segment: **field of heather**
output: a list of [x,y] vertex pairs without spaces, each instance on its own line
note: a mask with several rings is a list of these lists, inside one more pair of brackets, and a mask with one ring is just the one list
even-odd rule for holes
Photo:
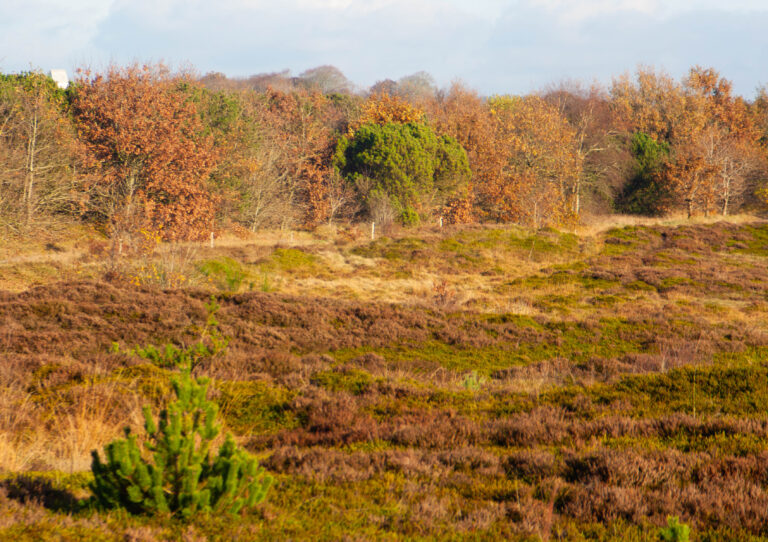
[[[474,226],[408,231],[370,241],[360,232],[223,240],[214,246],[163,246],[132,259],[109,259],[98,240],[45,241],[38,252],[3,249],[0,265],[0,540],[657,540],[671,515],[691,527],[691,540],[768,540],[768,223],[748,219],[726,223],[634,225],[574,233]],[[212,331],[230,339],[226,348],[197,365],[194,373],[212,378],[210,394],[226,427],[275,479],[264,503],[238,517],[201,516],[185,521],[98,511],[88,503],[91,453],[121,435],[125,426],[142,433],[142,405],[159,411],[171,396],[172,370],[147,354],[147,345],[190,345]],[[216,298],[215,324],[206,323],[212,294]]]

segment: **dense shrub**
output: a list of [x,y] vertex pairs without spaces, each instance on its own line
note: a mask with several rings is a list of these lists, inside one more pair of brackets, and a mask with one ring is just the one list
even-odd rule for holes
[[371,206],[384,193],[403,224],[414,224],[429,211],[442,205],[449,196],[456,195],[466,188],[470,173],[466,152],[455,140],[447,136],[439,137],[426,125],[413,123],[405,124],[388,123],[383,125],[373,124],[363,125],[352,137],[343,137],[339,140],[334,157],[334,164],[350,182],[354,183],[361,197]]
[[238,447],[229,433],[215,457],[210,450],[221,429],[216,421],[218,405],[207,399],[209,379],[192,377],[192,369],[204,358],[213,357],[226,347],[227,339],[220,336],[215,316],[218,306],[213,300],[208,306],[208,319],[196,346],[184,349],[167,346],[163,351],[152,346],[132,352],[166,366],[182,369],[171,381],[177,399],[160,412],[159,421],[155,421],[148,406],[144,408],[146,438],[140,447],[135,436],[126,428],[126,438],[111,442],[104,448],[104,463],[96,450],[92,452],[92,468],[94,479],[90,486],[98,505],[104,508],[123,508],[134,514],[169,514],[189,518],[199,512],[235,513],[263,501],[272,480],[248,452]]
[[258,466],[256,459],[236,445],[230,434],[215,456],[211,455],[211,445],[220,430],[216,420],[217,406],[207,399],[208,379],[192,377],[188,368],[172,381],[176,400],[160,413],[159,424],[155,422],[147,406],[144,410],[147,439],[142,446],[152,459],[147,458],[135,436],[126,431],[126,438],[111,442],[105,449],[105,462],[94,450],[92,468],[94,480],[90,486],[98,504],[105,508],[123,508],[134,514],[170,513],[187,519],[198,512],[212,512],[236,513],[263,501],[272,479]]

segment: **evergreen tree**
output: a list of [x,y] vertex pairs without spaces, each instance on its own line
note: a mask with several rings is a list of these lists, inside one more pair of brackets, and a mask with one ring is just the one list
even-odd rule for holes
[[661,182],[659,172],[664,163],[669,160],[670,150],[670,145],[662,141],[657,141],[645,133],[639,132],[634,134],[630,142],[630,151],[635,159],[634,174],[618,199],[617,206],[619,210],[633,214],[650,215],[656,215],[663,214],[669,205],[672,195],[665,183]]
[[[156,422],[148,406],[144,408],[146,438],[141,445],[126,427],[126,438],[113,441],[105,447],[103,462],[97,450],[92,451],[92,470],[94,479],[90,486],[97,503],[102,508],[123,508],[134,514],[172,514],[186,519],[199,512],[236,513],[262,502],[273,479],[258,464],[255,458],[237,445],[229,433],[216,454],[212,455],[211,446],[221,429],[216,419],[218,409],[215,403],[207,399],[209,379],[191,376],[192,367],[203,357],[214,356],[226,346],[227,339],[220,335],[215,315],[218,306],[213,299],[208,306],[209,316],[199,344],[187,349],[149,347],[131,352],[182,370],[171,380],[176,399],[161,411]],[[207,346],[203,341],[205,335],[212,344]]]
[[346,178],[355,184],[363,199],[368,203],[383,195],[387,197],[402,223],[409,224],[416,222],[433,208],[442,206],[448,197],[465,191],[471,174],[466,153],[454,139],[447,136],[437,136],[427,125],[415,123],[388,123],[383,125],[367,124],[360,127],[352,137],[344,137],[339,141],[334,158],[334,164]]

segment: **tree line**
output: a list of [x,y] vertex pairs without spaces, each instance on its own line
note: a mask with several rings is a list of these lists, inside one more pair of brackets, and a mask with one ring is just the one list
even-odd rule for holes
[[460,82],[440,90],[428,74],[421,72],[396,81],[384,80],[361,92],[337,69],[326,65],[292,77],[286,72],[242,78],[174,72],[162,65],[109,66],[104,72],[80,71],[72,85],[60,90],[51,79],[37,72],[0,75],[0,228],[24,236],[58,221],[88,220],[113,237],[127,238],[143,229],[168,240],[199,239],[219,228],[313,227],[336,221],[374,220],[381,225],[433,222],[505,222],[537,227],[574,223],[581,215],[619,212],[654,215],[676,212],[726,215],[747,207],[760,208],[768,201],[768,92],[761,88],[751,102],[733,93],[731,83],[713,69],[694,67],[680,81],[650,67],[616,78],[608,88],[565,81],[524,96],[504,95],[485,97]]

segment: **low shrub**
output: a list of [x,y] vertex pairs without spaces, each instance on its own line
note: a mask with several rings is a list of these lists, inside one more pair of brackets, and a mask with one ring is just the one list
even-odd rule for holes
[[216,454],[212,456],[212,446],[221,429],[216,420],[218,411],[217,404],[207,399],[209,379],[192,377],[191,372],[196,365],[222,351],[228,340],[220,335],[215,317],[218,306],[213,299],[208,307],[208,318],[198,343],[183,349],[170,345],[160,348],[150,346],[132,351],[162,366],[181,370],[170,380],[177,399],[161,411],[157,423],[146,405],[144,411],[146,437],[141,444],[127,427],[125,431],[126,438],[113,441],[104,448],[104,462],[96,449],[92,453],[92,469],[94,480],[89,486],[98,506],[105,509],[122,508],[133,514],[169,514],[187,519],[199,512],[236,513],[263,501],[272,480],[250,454],[236,445],[229,433]]
[[89,486],[100,508],[122,508],[133,514],[169,514],[187,519],[199,512],[237,513],[244,508],[250,508],[264,499],[272,480],[258,464],[255,458],[235,444],[233,437],[229,434],[215,456],[211,455],[211,445],[221,429],[216,422],[217,406],[207,398],[209,379],[192,377],[187,366],[172,382],[176,400],[160,413],[158,424],[154,419],[148,407],[144,408],[146,438],[141,446],[134,435],[126,428],[126,438],[113,441],[104,448],[105,462],[97,451],[93,451],[92,471],[95,479]]

